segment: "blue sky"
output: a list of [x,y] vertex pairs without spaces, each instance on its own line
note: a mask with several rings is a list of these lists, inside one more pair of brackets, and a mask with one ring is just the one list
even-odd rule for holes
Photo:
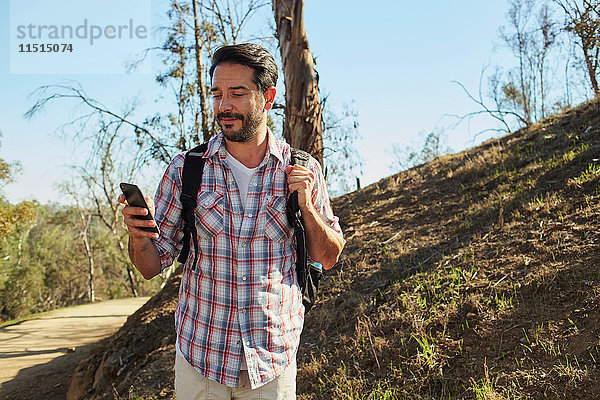
[[[498,27],[504,23],[507,6],[505,1],[466,0],[459,2],[435,1],[429,2],[328,0],[324,1],[308,1],[305,6],[305,24],[312,52],[316,56],[321,90],[327,94],[334,110],[340,111],[345,103],[354,103],[363,139],[357,146],[365,162],[362,180],[363,186],[389,175],[390,156],[386,151],[395,143],[408,145],[418,139],[420,132],[432,129],[444,114],[463,114],[477,109],[451,80],[460,81],[473,90],[477,89],[482,66],[491,60],[511,62],[510,58],[494,50],[498,39]],[[62,124],[78,115],[73,103],[56,103],[30,122],[22,117],[33,102],[30,95],[38,86],[76,81],[93,97],[112,108],[119,109],[130,99],[137,97],[142,103],[136,116],[140,119],[164,105],[160,90],[153,80],[161,65],[152,63],[147,74],[93,73],[84,68],[84,74],[13,74],[10,70],[11,54],[14,58],[14,44],[10,42],[10,0],[0,0],[0,53],[0,129],[2,133],[0,158],[21,163],[22,171],[17,181],[4,187],[5,196],[12,202],[35,198],[43,203],[50,201],[66,201],[55,185],[69,173],[68,165],[81,156],[83,150],[72,143],[57,138],[54,132]],[[456,151],[472,146],[474,134],[479,130],[494,125],[492,121],[480,121],[469,128],[466,124],[448,134],[447,144]],[[146,1],[152,15],[152,25],[159,24],[168,3],[164,0]],[[55,5],[52,12],[65,14],[76,20],[83,11],[63,7],[64,0],[44,0],[45,5]],[[253,25],[268,31],[268,12],[255,18]],[[123,57],[115,52],[105,53],[105,57]],[[18,0],[34,4],[42,0]],[[154,34],[152,40],[156,43],[160,38]]]

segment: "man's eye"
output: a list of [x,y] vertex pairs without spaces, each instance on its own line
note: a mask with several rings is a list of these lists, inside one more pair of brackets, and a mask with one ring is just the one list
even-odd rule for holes
[[223,96],[220,94],[213,93],[212,96],[213,99],[219,99]]
[[241,97],[245,95],[242,93],[233,93],[232,96],[237,97]]

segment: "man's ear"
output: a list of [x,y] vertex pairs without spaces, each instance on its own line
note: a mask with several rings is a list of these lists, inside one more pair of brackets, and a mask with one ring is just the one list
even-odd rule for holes
[[270,110],[272,107],[275,100],[276,90],[276,89],[273,85],[266,90],[264,94],[265,98],[265,110]]

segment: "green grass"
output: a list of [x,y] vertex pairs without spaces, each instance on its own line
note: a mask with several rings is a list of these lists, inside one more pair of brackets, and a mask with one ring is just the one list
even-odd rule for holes
[[56,310],[51,310],[43,312],[42,312],[20,317],[0,323],[0,328],[1,328],[13,325],[27,321],[32,320],[34,320],[50,313]]
[[592,180],[596,178],[600,175],[600,166],[590,163],[586,170],[582,171],[580,175],[571,179],[570,182],[574,184],[579,187],[584,183]]
[[419,356],[423,358],[426,362],[429,367],[432,368],[436,365],[436,348],[433,342],[429,340],[427,336],[418,337],[414,335],[412,337],[417,341],[421,349]]

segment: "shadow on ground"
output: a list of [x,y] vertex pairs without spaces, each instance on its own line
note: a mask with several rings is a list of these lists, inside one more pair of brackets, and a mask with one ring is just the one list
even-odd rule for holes
[[3,383],[0,387],[0,399],[7,400],[25,400],[44,399],[48,400],[61,399],[65,399],[70,379],[78,364],[92,354],[97,346],[97,342],[76,348],[75,352],[65,354],[46,363],[22,369],[15,378],[10,381]]

